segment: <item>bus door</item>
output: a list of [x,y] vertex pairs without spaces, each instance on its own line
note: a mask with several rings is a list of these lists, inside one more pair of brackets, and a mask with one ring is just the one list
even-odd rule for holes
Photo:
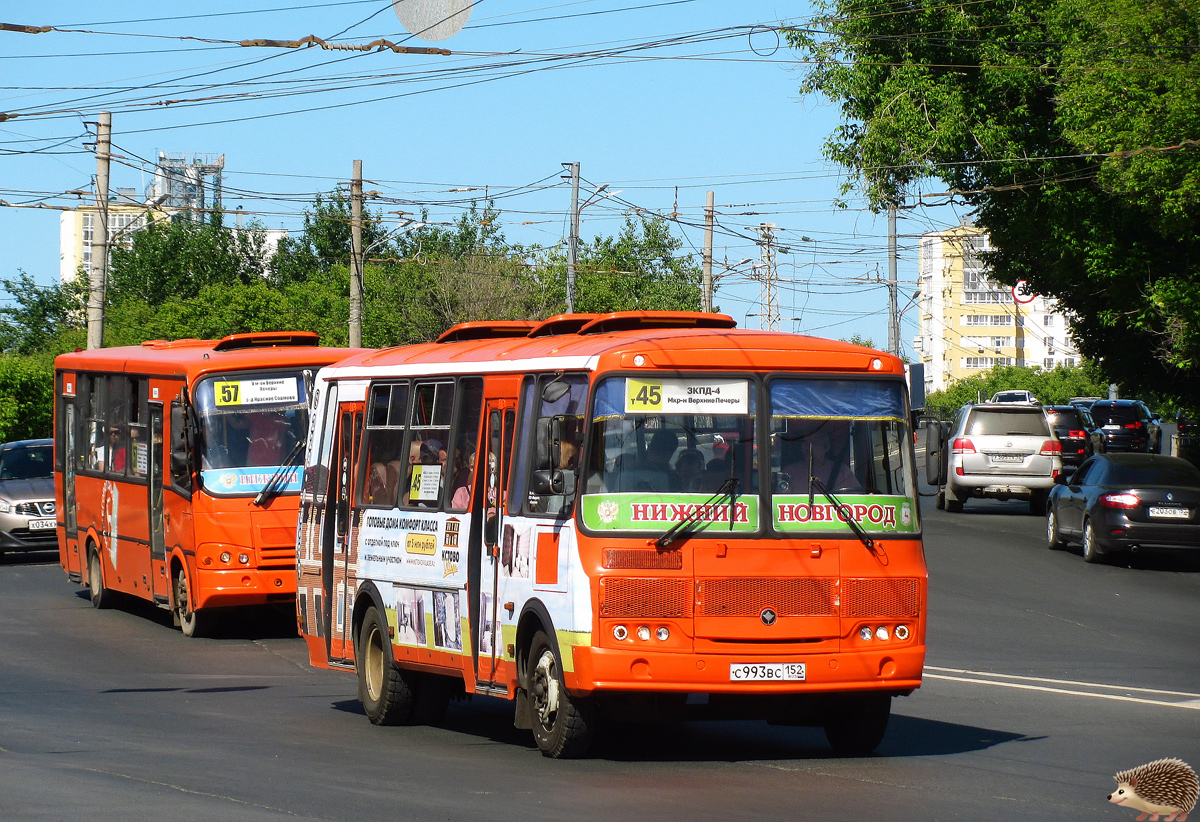
[[151,404],[149,423],[150,432],[147,457],[148,465],[149,544],[151,573],[151,593],[156,604],[170,605],[170,577],[166,570],[164,508],[164,449],[163,408],[161,404]]
[[64,438],[63,471],[63,516],[65,541],[63,554],[64,566],[71,579],[80,579],[81,567],[78,538],[76,495],[76,450],[75,403],[73,399],[65,399],[63,403],[63,420],[58,433]]
[[496,681],[497,661],[503,654],[499,615],[500,604],[497,600],[500,561],[506,535],[511,549],[512,530],[504,525],[505,498],[515,423],[516,400],[490,400],[485,403],[486,441],[482,449],[484,462],[482,471],[483,493],[475,496],[473,514],[482,519],[483,527],[480,541],[470,546],[469,590],[477,591],[478,595],[471,597],[470,608],[473,653],[475,657],[476,681],[482,685]]
[[354,500],[358,451],[362,431],[364,402],[340,404],[335,439],[335,466],[328,498],[332,506],[332,539],[324,542],[322,554],[322,576],[323,612],[318,615],[323,623],[329,661],[349,661],[353,659],[353,641],[349,610],[354,593],[349,571],[353,552],[358,551],[354,536],[356,529],[351,520],[357,515]]

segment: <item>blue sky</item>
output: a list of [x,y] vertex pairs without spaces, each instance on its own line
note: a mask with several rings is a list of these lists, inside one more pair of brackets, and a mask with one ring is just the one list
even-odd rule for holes
[[[886,345],[887,223],[852,198],[835,208],[844,173],[823,159],[820,145],[838,123],[838,110],[826,100],[798,93],[803,67],[773,30],[781,24],[805,24],[814,12],[808,4],[775,0],[480,0],[462,31],[438,43],[415,39],[404,30],[388,0],[284,4],[284,0],[188,4],[174,17],[162,3],[26,3],[8,13],[8,23],[55,28],[43,34],[0,33],[0,112],[19,115],[0,122],[0,199],[12,204],[77,204],[69,190],[91,190],[95,167],[87,125],[101,109],[112,111],[114,152],[124,158],[111,169],[111,186],[145,189],[157,152],[225,155],[224,206],[272,227],[297,230],[314,195],[346,183],[355,159],[362,160],[366,189],[380,194],[369,206],[393,225],[397,211],[428,209],[433,221],[453,221],[470,197],[495,196],[508,240],[545,246],[564,242],[570,198],[561,163],[581,162],[581,199],[604,183],[614,193],[583,210],[582,236],[615,235],[632,207],[676,218],[685,253],[701,253],[705,191],[714,190],[719,227],[715,244],[716,306],[748,327],[760,327],[760,287],[746,261],[759,259],[756,226],[767,221],[778,226],[779,329],[839,338],[856,334]],[[58,276],[58,211],[0,206],[0,278],[23,270],[44,284]],[[917,235],[957,223],[960,215],[944,208],[904,212],[899,224],[901,306],[915,289]],[[383,38],[398,45],[450,49],[450,55],[243,47],[240,40],[296,40],[309,35],[337,44],[361,45]],[[910,354],[916,310],[903,315],[902,340]]]

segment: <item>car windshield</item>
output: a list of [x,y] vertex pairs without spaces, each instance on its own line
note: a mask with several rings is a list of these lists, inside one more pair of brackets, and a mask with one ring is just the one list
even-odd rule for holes
[[1160,485],[1174,485],[1200,487],[1200,471],[1185,461],[1173,461],[1169,463],[1158,463],[1151,465],[1113,465],[1105,484],[1133,487]]
[[1049,432],[1047,423],[1041,411],[1029,412],[1019,412],[1000,410],[974,409],[970,415],[964,434],[968,436],[986,436],[990,435],[1001,436],[1012,435],[1047,436]]
[[194,394],[200,425],[201,479],[207,491],[220,495],[256,495],[271,479],[276,470],[285,465],[292,465],[282,483],[276,483],[282,493],[298,491],[302,476],[297,449],[306,436],[308,415],[306,386],[301,374],[294,372],[248,375],[230,375],[208,378],[197,384]]
[[41,445],[10,448],[0,452],[0,480],[22,480],[52,478],[53,458],[52,445]]

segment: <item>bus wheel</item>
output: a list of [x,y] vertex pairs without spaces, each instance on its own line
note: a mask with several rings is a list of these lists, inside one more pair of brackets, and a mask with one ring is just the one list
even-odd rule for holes
[[538,747],[545,756],[555,758],[574,758],[584,756],[590,746],[596,723],[595,707],[591,700],[571,697],[566,690],[559,661],[554,648],[544,632],[538,631],[533,637],[528,658],[527,671],[533,734]]
[[103,584],[102,567],[98,551],[93,547],[88,552],[88,561],[89,577],[88,584],[91,603],[98,609],[104,609],[110,607],[112,602],[112,593]]
[[359,697],[367,716],[374,725],[392,725],[407,724],[411,721],[416,694],[413,685],[416,675],[403,672],[394,665],[386,643],[390,643],[385,623],[376,608],[372,607],[365,612],[360,631],[357,651],[359,690]]
[[185,572],[183,568],[179,568],[174,579],[175,618],[184,635],[190,637],[202,636],[205,621],[192,606]]
[[868,754],[879,745],[886,731],[890,713],[891,696],[887,694],[860,694],[838,698],[832,706],[832,712],[823,724],[825,735],[836,754],[846,756],[856,756]]

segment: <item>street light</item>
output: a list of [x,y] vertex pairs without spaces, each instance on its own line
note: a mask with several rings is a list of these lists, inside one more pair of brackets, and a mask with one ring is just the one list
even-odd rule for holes
[[[362,250],[352,254],[353,265],[351,275],[354,279],[358,294],[362,294],[364,290],[363,274],[366,255],[371,251],[392,238],[427,225],[428,223],[401,216],[402,224],[382,236]],[[362,336],[361,312],[350,311],[349,332],[350,340],[361,342]]]

